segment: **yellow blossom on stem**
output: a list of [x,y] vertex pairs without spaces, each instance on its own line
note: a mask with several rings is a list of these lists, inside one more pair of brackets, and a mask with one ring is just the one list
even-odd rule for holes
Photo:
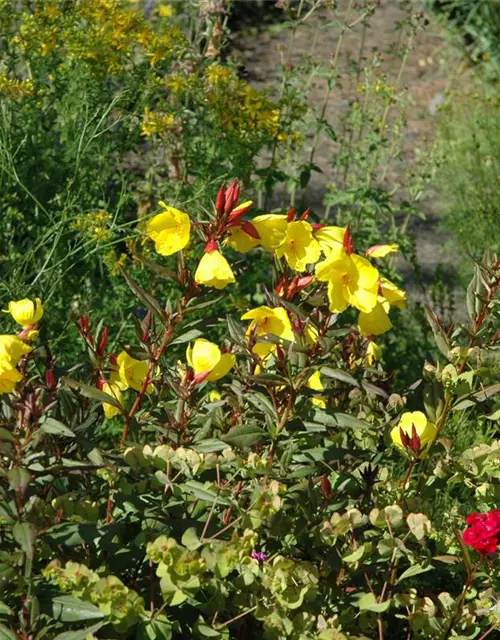
[[[102,391],[111,396],[123,407],[124,401],[122,392],[126,387],[121,381],[115,381],[110,383],[106,382],[102,384]],[[103,402],[102,405],[106,419],[110,419],[122,413],[119,408],[111,404]]]
[[[318,391],[324,391],[324,386],[321,380],[321,376],[319,370],[317,370],[308,378],[307,383],[307,387],[313,390]],[[317,407],[322,409],[326,408],[326,402],[327,398],[323,396],[317,396],[312,398],[312,404]]]
[[195,282],[207,286],[212,286],[218,289],[222,289],[235,282],[235,278],[231,268],[226,259],[218,250],[215,242],[209,242],[205,250],[205,252],[195,272]]
[[[243,320],[252,320],[247,330],[247,336],[252,335],[258,336],[273,335],[289,341],[294,341],[294,336],[292,326],[286,310],[282,307],[272,308],[265,306],[261,306],[244,314],[241,318]],[[271,343],[257,342],[251,350],[263,358],[268,356],[275,349],[276,345]]]
[[246,253],[257,246],[258,246],[260,241],[246,233],[243,227],[240,225],[236,226],[230,227],[228,236],[225,241],[225,244],[233,249],[242,253]]
[[159,202],[160,206],[164,208],[163,212],[153,217],[147,224],[147,234],[155,243],[155,250],[161,255],[167,256],[182,250],[188,245],[190,238],[191,223],[188,214],[167,205],[163,202]]
[[366,351],[366,359],[368,366],[373,366],[373,364],[381,359],[382,355],[382,351],[381,347],[371,340],[370,340],[367,346]]
[[382,277],[379,283],[379,292],[377,304],[370,312],[361,312],[358,319],[358,327],[360,332],[364,335],[380,335],[390,330],[393,326],[389,317],[389,311],[391,303],[401,309],[406,306],[406,293],[400,289],[392,282]]
[[[148,372],[148,362],[143,360],[138,360],[132,357],[127,352],[123,351],[117,356],[118,374],[124,389],[132,388],[137,391],[141,391]],[[151,392],[153,388],[152,384],[148,384],[147,393]]]
[[31,348],[15,335],[0,335],[0,362],[7,363],[12,366],[16,366],[22,356],[23,356],[30,352]]
[[308,264],[315,263],[320,256],[320,244],[314,239],[311,225],[305,221],[295,221],[287,224],[285,238],[283,242],[276,250],[277,257],[284,257],[291,268],[301,272],[305,271]]
[[23,379],[22,374],[6,360],[0,360],[0,394],[10,393],[14,390],[17,383]]
[[260,236],[260,243],[265,250],[272,251],[281,245],[285,239],[287,228],[287,216],[279,214],[265,214],[256,217],[251,221]]
[[394,445],[403,452],[411,455],[416,458],[421,459],[427,455],[430,444],[434,441],[437,432],[436,427],[433,423],[429,422],[424,413],[419,411],[407,412],[402,414],[399,424],[391,430],[391,438]]
[[399,246],[396,244],[389,245],[375,245],[369,248],[365,253],[366,256],[373,258],[379,258],[387,256],[391,253],[399,251]]
[[364,258],[355,254],[348,255],[343,249],[333,250],[327,258],[316,266],[316,276],[318,280],[328,282],[328,295],[330,312],[339,313],[347,308],[349,304],[362,311],[369,312],[376,306],[378,299],[378,287],[379,275],[378,270],[374,267]]
[[318,230],[313,233],[314,237],[318,242],[322,251],[326,256],[330,255],[331,251],[342,247],[346,230],[346,228],[334,226],[321,226]]
[[40,298],[36,298],[35,301],[28,299],[24,299],[17,301],[11,301],[8,305],[8,311],[16,322],[24,327],[30,327],[38,323],[42,317],[44,312],[43,306]]
[[215,381],[225,376],[235,364],[236,359],[233,354],[223,353],[217,345],[205,339],[197,339],[193,345],[189,345],[186,352],[186,356],[188,364],[193,370],[195,374],[194,382],[200,382],[204,380]]

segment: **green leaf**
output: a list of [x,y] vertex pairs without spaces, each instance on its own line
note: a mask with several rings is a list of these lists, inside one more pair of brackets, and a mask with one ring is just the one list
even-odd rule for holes
[[192,329],[174,339],[170,341],[170,345],[186,343],[194,340],[198,338],[204,334],[201,331],[196,329]]
[[100,609],[90,602],[81,600],[70,595],[55,596],[52,600],[52,614],[55,619],[64,622],[76,622],[85,620],[98,619],[104,618],[104,614],[100,610]]
[[361,597],[360,597],[357,603],[360,610],[366,610],[378,613],[382,613],[386,611],[390,607],[391,601],[387,600],[381,603],[378,603],[374,594],[370,593],[366,593]]
[[228,446],[228,444],[216,438],[206,439],[196,443],[191,446],[192,449],[200,453],[208,453],[217,452],[226,449]]
[[350,374],[340,369],[334,369],[328,366],[320,367],[320,373],[328,377],[348,384],[355,387],[360,387],[359,381]]
[[168,622],[161,620],[154,620],[149,623],[141,625],[138,630],[136,640],[171,640],[172,636],[172,625]]
[[12,531],[13,536],[17,543],[30,559],[34,559],[35,543],[37,532],[35,526],[31,523],[27,522],[16,522]]
[[165,317],[165,313],[160,303],[153,296],[148,293],[122,268],[121,272],[133,293],[142,301],[144,305],[160,319],[163,324]]
[[425,573],[434,569],[432,565],[423,566],[418,564],[411,566],[405,570],[397,580],[396,584],[398,584],[405,579],[411,577]]
[[247,401],[259,410],[270,417],[274,420],[278,419],[276,412],[271,400],[266,396],[262,393],[254,392],[247,395],[246,397]]
[[181,538],[181,542],[183,546],[192,551],[198,549],[203,544],[200,540],[194,527],[193,527],[186,530]]
[[342,558],[344,562],[351,563],[355,563],[357,562],[363,557],[365,549],[364,545],[361,545],[353,552],[347,555]]
[[17,492],[24,493],[26,490],[31,480],[31,476],[27,470],[21,467],[14,467],[8,471],[7,476],[9,483],[11,489]]
[[12,433],[8,430],[4,428],[0,428],[0,441],[9,442],[16,442],[16,439]]
[[455,410],[459,410],[467,408],[479,402],[483,402],[494,395],[500,392],[500,383],[495,383],[471,394],[467,394],[458,398],[452,409]]
[[11,629],[4,625],[0,623],[0,640],[18,640],[18,637]]
[[232,446],[243,449],[254,445],[261,442],[269,437],[267,432],[263,429],[257,426],[251,425],[245,425],[241,426],[236,426],[230,429],[228,433],[223,435],[220,439]]
[[217,499],[218,503],[225,505],[230,503],[225,499],[221,498],[217,489],[211,486],[207,487],[203,484],[194,480],[189,480],[181,485],[180,485],[186,492],[193,495],[197,498],[204,501],[212,503]]
[[425,514],[419,513],[412,513],[407,516],[407,523],[410,530],[413,534],[419,541],[423,539],[430,532],[431,528],[431,522]]
[[10,607],[5,604],[5,603],[0,601],[0,615],[14,615],[14,613]]
[[72,389],[80,392],[83,396],[102,403],[106,403],[113,406],[123,412],[123,408],[117,400],[112,396],[94,387],[92,387],[81,382],[65,377],[64,380],[68,386]]
[[447,358],[451,349],[451,345],[448,337],[438,317],[427,304],[425,307],[425,314],[433,333],[436,345],[443,355]]
[[92,635],[108,623],[104,621],[83,629],[75,631],[67,631],[60,634],[55,637],[54,640],[86,640],[87,636]]
[[62,423],[55,419],[48,416],[41,425],[41,430],[49,434],[65,436],[70,437],[75,437],[74,432]]

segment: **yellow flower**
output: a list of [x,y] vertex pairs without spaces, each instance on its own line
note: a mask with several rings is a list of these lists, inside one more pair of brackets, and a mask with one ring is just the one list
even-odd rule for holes
[[429,422],[425,414],[419,411],[407,412],[402,414],[399,424],[392,429],[390,434],[392,441],[397,448],[406,453],[412,453],[413,456],[420,459],[427,455],[430,444],[434,441],[437,431],[436,427],[433,423]]
[[399,247],[396,243],[391,245],[375,245],[369,248],[365,253],[366,256],[374,258],[379,258],[384,257],[391,253],[399,251]]
[[32,349],[16,336],[12,335],[0,335],[0,362],[9,364],[15,367],[21,358],[32,350]]
[[39,322],[42,317],[44,312],[42,303],[40,298],[36,298],[35,301],[29,299],[25,299],[17,301],[11,301],[8,305],[8,311],[16,322],[24,327],[29,327],[34,325]]
[[[282,307],[272,308],[265,306],[261,306],[248,312],[241,317],[242,320],[252,320],[247,331],[247,335],[253,334],[257,336],[273,335],[289,341],[294,341],[294,336],[291,323],[286,310]],[[268,343],[258,342],[253,346],[252,351],[263,358],[267,357],[275,348],[276,344]]]
[[160,4],[157,9],[159,17],[166,18],[172,17],[173,13],[174,15],[174,10],[171,4]]
[[334,226],[324,226],[313,234],[325,256],[330,255],[332,249],[337,249],[343,246],[344,237],[346,228]]
[[279,258],[284,256],[289,266],[297,271],[302,272],[306,269],[307,264],[311,264],[316,262],[320,256],[320,245],[313,237],[311,225],[305,221],[295,221],[287,224],[285,238],[283,242],[276,250],[276,254]]
[[364,258],[355,254],[349,255],[341,249],[332,250],[328,258],[316,266],[316,275],[319,281],[328,281],[328,295],[330,312],[339,313],[344,310],[349,304],[364,312],[369,312],[376,306],[378,299],[378,287],[379,275],[378,270],[374,267]]
[[398,307],[396,308],[404,309],[406,306],[407,297],[405,292],[397,287],[394,283],[383,277],[382,277],[380,281],[380,292],[383,297],[392,305]]
[[[148,372],[148,362],[135,359],[123,350],[117,357],[118,372],[119,378],[125,389],[131,388],[140,391]],[[149,384],[146,391],[150,393],[153,387]]]
[[[122,391],[126,387],[121,381],[115,381],[110,384],[106,382],[103,384],[102,389],[103,392],[115,398],[115,399],[123,408],[124,402]],[[122,412],[116,407],[108,403],[102,403],[103,408],[106,419],[110,419],[117,415],[120,415]]]
[[373,366],[374,363],[379,361],[382,355],[382,351],[381,347],[374,342],[370,340],[366,349],[366,361],[369,366]]
[[206,286],[212,286],[218,289],[224,289],[227,285],[235,282],[235,277],[229,264],[222,254],[216,249],[204,253],[195,273],[195,280],[198,284],[202,284]]
[[389,311],[390,305],[388,301],[383,299],[379,301],[372,310],[367,313],[363,312],[360,312],[358,320],[358,328],[361,334],[366,336],[371,335],[380,335],[390,330],[393,326],[389,317]]
[[167,205],[163,202],[158,203],[165,209],[163,212],[153,217],[147,224],[147,234],[155,243],[155,250],[161,255],[167,256],[175,253],[185,248],[189,242],[191,225],[188,214]]
[[285,240],[287,228],[287,216],[279,214],[265,214],[256,217],[251,221],[253,225],[257,230],[261,238],[260,243],[264,249],[272,251],[281,245]]
[[387,279],[382,277],[379,283],[379,294],[377,303],[371,311],[367,312],[361,312],[358,321],[358,327],[360,332],[364,335],[380,335],[390,330],[393,326],[389,318],[389,311],[391,303],[399,308],[404,308],[406,305],[406,293],[399,288]]
[[186,353],[187,362],[194,371],[195,375],[195,381],[200,382],[206,379],[210,381],[215,381],[225,376],[234,365],[236,360],[234,354],[222,353],[217,345],[205,339],[197,339],[193,345],[188,346]]
[[259,245],[259,241],[245,232],[241,226],[230,227],[228,238],[227,236],[225,242],[229,247],[242,253],[246,253],[255,247]]
[[209,402],[217,402],[221,400],[222,399],[222,395],[217,391],[212,391],[209,395]]
[[11,393],[15,389],[16,383],[22,380],[23,378],[22,374],[6,360],[2,360],[0,363],[0,394]]
[[[324,391],[324,386],[321,381],[321,378],[319,370],[313,373],[307,380],[307,387],[313,390],[318,391]],[[317,396],[312,398],[312,404],[322,409],[326,408],[326,402],[327,398],[323,396]]]

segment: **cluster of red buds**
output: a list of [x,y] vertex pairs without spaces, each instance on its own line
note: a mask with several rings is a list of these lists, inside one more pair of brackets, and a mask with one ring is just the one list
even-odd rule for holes
[[415,425],[412,424],[411,435],[407,434],[402,428],[399,429],[399,433],[402,445],[406,449],[417,457],[421,454],[421,440],[416,430]]
[[90,325],[89,317],[86,313],[80,316],[77,326],[78,329],[85,341],[92,349],[97,357],[104,357],[108,342],[109,334],[109,327],[104,326],[97,341],[97,347]]
[[463,534],[463,539],[465,543],[473,548],[482,555],[491,555],[496,552],[497,548],[500,543],[500,510],[493,510],[486,513],[474,513],[467,516],[466,520],[468,526]]
[[215,202],[215,207],[217,214],[216,231],[209,236],[218,239],[229,227],[240,226],[247,234],[256,239],[260,239],[260,236],[256,228],[248,221],[242,221],[241,218],[251,207],[253,203],[251,200],[238,205],[240,193],[240,183],[236,180],[235,180],[226,188],[224,184],[220,188],[217,194]]

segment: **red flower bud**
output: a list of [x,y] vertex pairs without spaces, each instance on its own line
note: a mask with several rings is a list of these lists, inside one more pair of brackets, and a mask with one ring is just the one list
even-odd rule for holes
[[343,247],[347,254],[350,255],[354,252],[354,246],[352,237],[350,231],[350,227],[348,226],[345,231],[343,241]]
[[45,375],[46,384],[49,389],[52,389],[56,387],[57,383],[57,381],[54,374],[52,370],[48,369],[47,368]]
[[326,226],[324,223],[314,223],[311,225],[314,233]]
[[245,233],[246,233],[250,236],[255,239],[260,240],[260,236],[257,230],[251,222],[245,221],[241,224],[241,227]]
[[321,482],[321,491],[324,497],[328,500],[331,498],[332,494],[332,490],[330,482],[327,476],[323,474]]
[[311,208],[309,207],[303,212],[300,218],[300,221],[306,221],[311,212]]
[[104,326],[99,342],[97,350],[97,354],[102,357],[104,355],[108,341],[109,333],[109,328],[106,326]]
[[292,222],[294,219],[295,214],[296,210],[295,207],[293,207],[288,211],[287,218],[287,222]]
[[217,242],[213,239],[212,238],[207,244],[204,250],[205,253],[210,253],[217,250],[218,248]]
[[222,184],[217,194],[215,202],[215,206],[216,210],[219,214],[223,213],[224,209],[225,201],[225,196],[226,192],[224,184]]

